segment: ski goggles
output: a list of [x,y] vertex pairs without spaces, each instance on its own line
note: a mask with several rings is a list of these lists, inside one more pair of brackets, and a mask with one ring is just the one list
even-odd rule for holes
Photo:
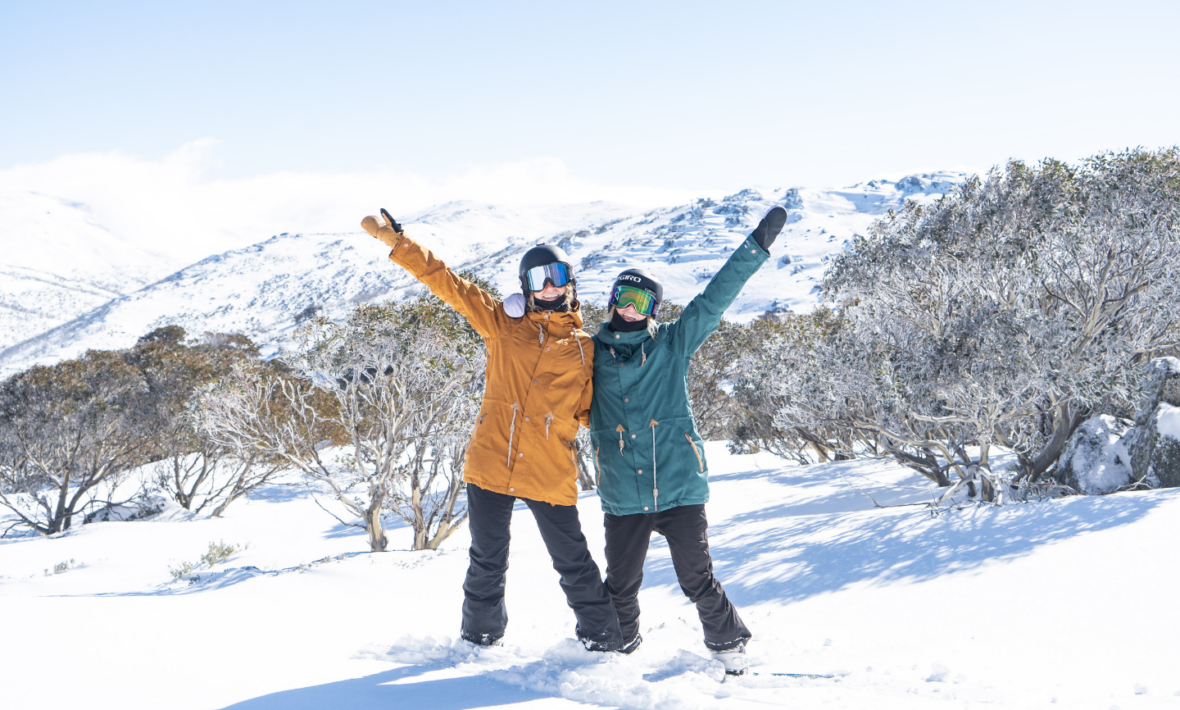
[[610,300],[610,305],[620,309],[633,305],[637,313],[647,316],[653,315],[658,306],[658,301],[653,295],[643,289],[631,286],[620,285],[613,289]]
[[572,268],[562,262],[555,262],[547,265],[530,268],[524,273],[527,286],[530,291],[540,291],[544,289],[546,281],[551,282],[554,287],[562,287],[569,283],[573,278]]

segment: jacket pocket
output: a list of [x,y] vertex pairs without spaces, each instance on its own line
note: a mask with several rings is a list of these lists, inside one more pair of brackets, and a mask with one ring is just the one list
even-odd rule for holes
[[473,429],[467,446],[464,455],[468,455],[472,446],[475,442],[478,431],[484,420],[489,415],[486,412],[481,414],[476,425]]
[[699,471],[703,474],[703,460],[697,447],[690,434],[686,432],[684,436],[690,445],[695,456],[698,462]]

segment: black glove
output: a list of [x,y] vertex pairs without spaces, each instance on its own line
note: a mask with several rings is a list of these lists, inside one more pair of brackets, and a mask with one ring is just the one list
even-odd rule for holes
[[787,210],[780,206],[774,206],[764,216],[750,236],[767,252],[785,225],[787,218]]
[[380,209],[381,214],[392,229],[399,234],[403,232],[402,228],[391,216],[384,208]]

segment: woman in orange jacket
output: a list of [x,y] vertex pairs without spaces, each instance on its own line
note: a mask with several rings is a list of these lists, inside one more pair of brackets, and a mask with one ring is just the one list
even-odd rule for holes
[[509,526],[515,499],[522,499],[533,513],[577,622],[576,635],[590,651],[614,651],[622,644],[617,614],[582,533],[576,507],[577,493],[574,439],[580,425],[588,425],[591,401],[594,347],[583,326],[572,265],[562,249],[544,244],[527,251],[519,269],[525,313],[507,313],[503,303],[453,272],[431,252],[409,238],[384,209],[379,217],[366,217],[361,224],[365,230],[391,247],[390,257],[463,316],[484,339],[487,349],[486,386],[464,467],[471,537],[470,562],[465,581],[461,634],[463,639],[480,646],[498,644],[508,624],[503,592],[508,564]]

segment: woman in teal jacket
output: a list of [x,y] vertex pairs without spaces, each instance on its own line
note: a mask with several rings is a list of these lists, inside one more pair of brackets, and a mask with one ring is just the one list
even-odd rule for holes
[[662,298],[662,287],[650,274],[635,268],[620,273],[612,289],[608,323],[603,324],[595,339],[591,436],[606,530],[607,583],[618,613],[627,654],[640,645],[638,593],[652,530],[666,536],[681,590],[695,603],[703,626],[706,646],[725,664],[727,673],[741,675],[746,669],[744,647],[751,635],[714,576],[708,548],[704,504],[708,501],[707,462],[688,399],[686,381],[690,358],[720,323],[723,314],[752,275],[769,257],[768,249],[786,222],[786,210],[775,206],[673,324],[656,324],[655,317]]

